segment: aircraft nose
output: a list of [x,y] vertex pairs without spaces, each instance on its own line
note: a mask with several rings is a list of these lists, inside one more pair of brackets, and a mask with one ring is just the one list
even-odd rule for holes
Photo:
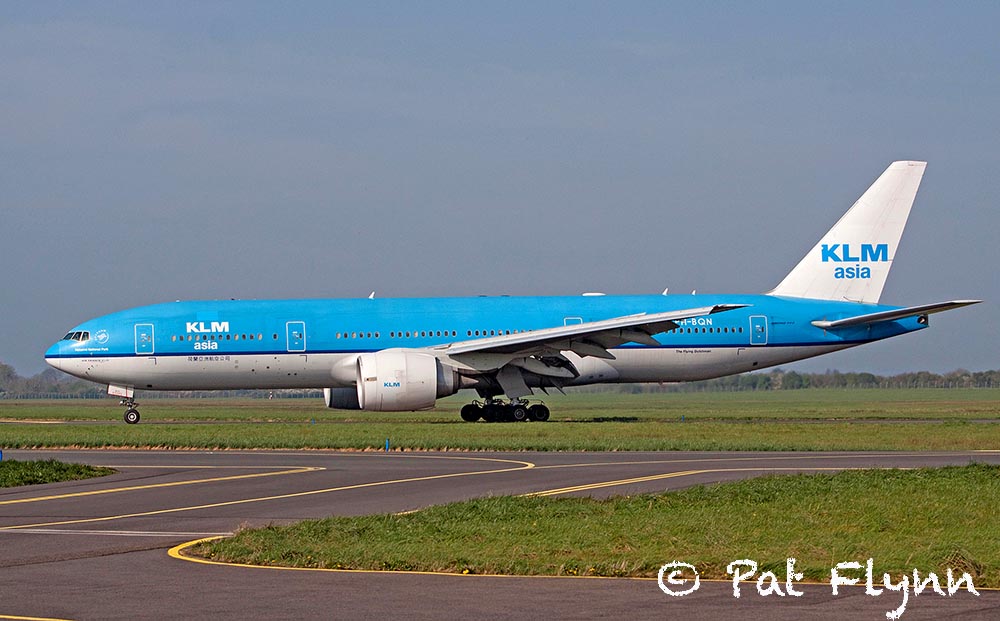
[[60,357],[61,349],[61,344],[57,342],[50,347],[45,353],[45,360],[47,364],[59,370],[62,370],[62,358]]

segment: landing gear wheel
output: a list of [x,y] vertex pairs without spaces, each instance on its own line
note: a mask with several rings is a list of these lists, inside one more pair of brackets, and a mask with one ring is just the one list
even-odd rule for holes
[[494,404],[487,404],[482,407],[482,412],[481,416],[483,420],[489,423],[496,422],[501,419],[502,409]]
[[509,414],[512,420],[516,422],[520,422],[528,420],[528,409],[522,405],[513,405],[510,409]]
[[477,422],[483,415],[482,408],[474,404],[467,404],[461,408],[460,417],[467,422]]
[[124,421],[128,424],[137,424],[140,419],[140,415],[137,409],[131,408],[125,412],[124,417]]
[[544,422],[548,420],[550,415],[550,410],[544,405],[540,404],[536,404],[529,407],[528,410],[528,414],[531,420],[540,422]]

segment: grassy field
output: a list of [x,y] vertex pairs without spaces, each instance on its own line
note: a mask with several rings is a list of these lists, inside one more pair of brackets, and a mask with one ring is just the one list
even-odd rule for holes
[[839,562],[875,560],[876,572],[894,575],[934,572],[943,577],[947,567],[971,574],[977,586],[1000,587],[1000,523],[994,517],[1000,502],[1000,466],[972,465],[937,469],[843,472],[835,474],[775,476],[657,494],[599,500],[575,498],[493,497],[428,508],[412,514],[333,518],[240,531],[235,537],[199,545],[193,552],[206,558],[242,563],[304,567],[423,570],[468,573],[551,575],[653,576],[666,561],[681,560],[694,564],[703,578],[724,578],[727,563],[748,557],[783,577],[786,557],[797,558],[796,570],[813,580],[829,580],[830,568]]
[[[543,401],[552,409],[552,421],[638,421],[673,422],[681,419],[702,421],[775,420],[819,421],[842,420],[1000,420],[1000,389],[895,389],[817,390],[718,393],[630,394],[573,392],[569,394],[546,396]],[[460,408],[471,399],[470,393],[439,400],[434,410],[422,412],[363,412],[326,409],[320,399],[143,399],[139,397],[143,420],[149,422],[299,422],[311,420],[349,422],[456,422]],[[0,420],[120,421],[123,410],[113,398],[99,400],[0,400]]]
[[84,479],[109,475],[115,472],[112,468],[94,467],[85,465],[64,463],[52,460],[27,461],[5,460],[0,462],[0,488],[13,487]]
[[0,401],[0,441],[6,448],[66,447],[263,448],[327,448],[360,449],[383,447],[387,438],[394,449],[441,450],[1000,450],[1000,390],[927,390],[814,390],[741,393],[657,394],[575,394],[545,398],[554,413],[549,423],[494,424],[461,422],[457,411],[468,399],[457,397],[441,400],[437,409],[427,412],[384,413],[328,410],[316,399],[236,400],[150,400],[141,404],[143,422],[131,427],[120,421],[121,409],[114,401]]

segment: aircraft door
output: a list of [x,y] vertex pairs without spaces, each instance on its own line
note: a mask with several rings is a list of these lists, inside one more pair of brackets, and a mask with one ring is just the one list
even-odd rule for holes
[[750,345],[766,345],[768,341],[767,317],[761,315],[749,316],[750,324],[750,332],[751,330],[750,341]]
[[304,352],[306,349],[306,341],[305,322],[301,321],[286,322],[287,352]]
[[135,324],[134,328],[135,340],[135,354],[151,355],[154,354],[154,329],[153,324]]

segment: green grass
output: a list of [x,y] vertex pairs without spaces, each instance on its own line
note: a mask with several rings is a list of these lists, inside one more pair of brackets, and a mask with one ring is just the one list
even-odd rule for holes
[[875,560],[876,575],[934,571],[943,577],[945,568],[969,572],[977,586],[1000,587],[1000,523],[996,519],[996,507],[1000,506],[1000,466],[971,465],[936,469],[847,471],[835,474],[773,476],[657,494],[599,500],[580,498],[496,497],[432,507],[412,514],[341,517],[239,531],[234,537],[200,545],[192,552],[205,558],[231,562],[299,567],[414,570],[493,574],[634,576],[654,577],[662,564],[679,559],[695,565],[703,578],[726,578],[726,564],[746,557],[784,577],[785,559],[793,556],[808,580],[829,581],[830,568],[840,562]]
[[833,450],[1000,450],[1000,424],[940,423],[686,423],[666,424],[651,422],[629,423],[614,422],[597,424],[587,423],[475,424],[452,423],[290,424],[254,424],[56,425],[7,424],[2,427],[3,443],[7,448],[109,448],[113,447],[231,449],[323,448],[328,449],[381,449],[388,438],[394,450],[618,451],[693,450],[817,451]]
[[[1000,389],[861,389],[855,390],[802,390],[720,393],[631,394],[573,392],[569,394],[548,396],[543,399],[552,408],[552,421],[598,421],[602,420],[672,422],[680,419],[701,421],[776,420],[820,421],[843,420],[1000,420]],[[143,420],[150,422],[298,422],[310,420],[348,422],[456,422],[460,407],[471,399],[471,392],[439,400],[434,410],[423,412],[369,412],[330,410],[318,399],[149,399],[139,398]],[[120,421],[123,410],[113,399],[102,400],[0,401],[0,420]]]
[[[129,427],[120,420],[121,408],[112,401],[0,401],[0,421],[0,436],[5,448],[78,447],[145,447],[218,449],[287,448],[378,449],[389,439],[394,449],[433,450],[810,450],[1000,450],[1000,390],[813,390],[746,393],[657,394],[573,394],[545,399],[554,412],[549,423],[507,424],[463,423],[457,413],[466,398],[443,399],[435,411],[391,413],[328,410],[317,400],[151,400],[141,404],[143,423]],[[71,424],[37,424],[49,421]]]
[[86,465],[65,463],[52,460],[24,461],[9,460],[0,461],[0,488],[13,487],[85,479],[104,476],[115,473],[113,469],[101,467],[94,467]]

